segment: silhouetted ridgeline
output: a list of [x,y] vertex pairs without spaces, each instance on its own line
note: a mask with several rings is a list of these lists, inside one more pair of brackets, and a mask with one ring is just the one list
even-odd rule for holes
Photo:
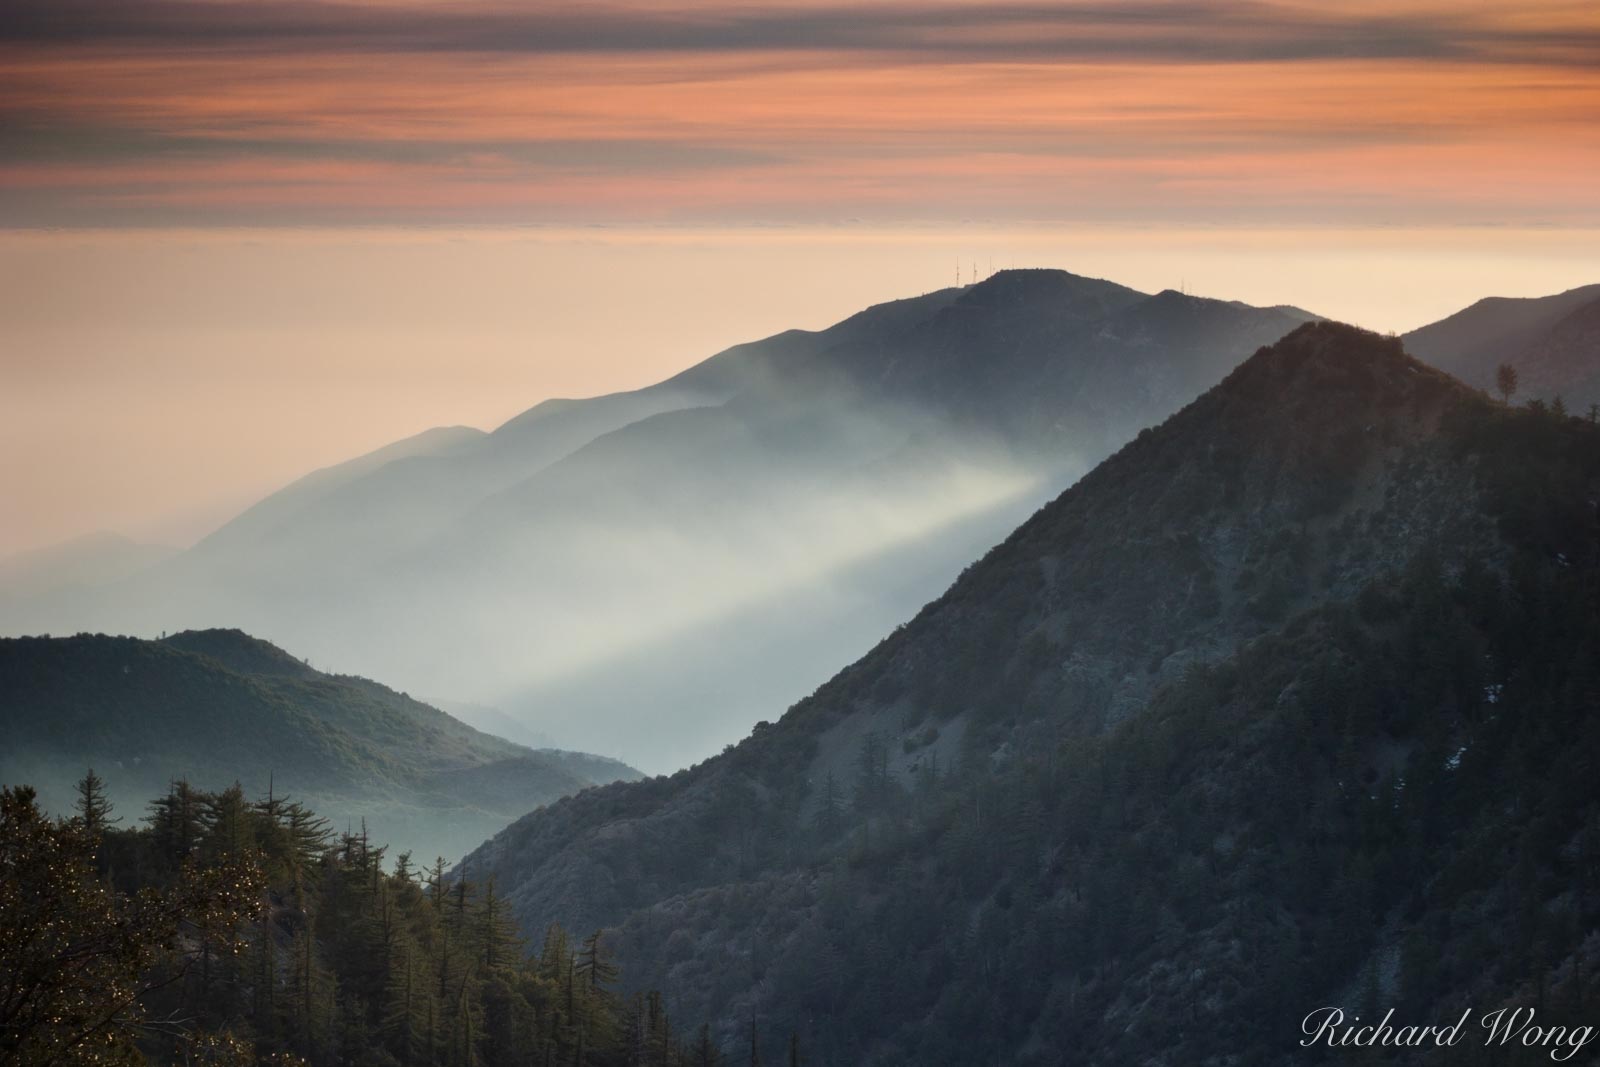
[[109,631],[150,636],[174,627],[234,627],[279,638],[297,653],[440,699],[494,705],[570,747],[601,751],[659,770],[679,767],[745,732],[752,708],[781,707],[806,693],[945,588],[963,566],[1097,461],[1219,380],[1259,345],[1278,340],[1308,315],[1165,292],[1152,295],[1061,270],[1004,271],[979,284],[873,307],[823,331],[791,331],[729,350],[660,384],[626,394],[543,403],[486,435],[456,428],[431,432],[308,477],[263,501],[189,551],[122,582],[23,599],[0,597],[0,633]]

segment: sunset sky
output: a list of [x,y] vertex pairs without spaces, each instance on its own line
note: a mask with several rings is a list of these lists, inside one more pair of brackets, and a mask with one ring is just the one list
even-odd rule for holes
[[1046,265],[1256,302],[1291,302],[1380,329],[1408,329],[1488,294],[1537,295],[1600,280],[1600,8],[1594,2],[1282,3],[1269,2],[516,4],[243,0],[8,0],[0,25],[0,288],[0,554],[102,527],[182,543],[256,495],[309,469],[436,424],[491,425],[545,397],[638,386],[736,341],[791,326],[820,326],[869,302],[952,284],[958,266]]

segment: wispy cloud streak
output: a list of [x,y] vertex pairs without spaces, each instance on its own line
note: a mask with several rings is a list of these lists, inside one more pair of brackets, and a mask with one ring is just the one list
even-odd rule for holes
[[1457,10],[1390,14],[1224,0],[1110,3],[901,4],[775,7],[740,5],[647,9],[447,5],[438,7],[291,2],[226,3],[215,0],[13,0],[0,27],[0,42],[41,44],[116,44],[163,48],[308,48],[351,52],[583,53],[882,52],[950,60],[1003,58],[1079,62],[1271,62],[1367,58],[1600,66],[1600,28],[1569,23],[1551,26]]
[[261,221],[590,221],[812,221],[829,219],[1155,217],[1190,219],[1535,222],[1593,221],[1600,207],[1570,188],[1600,160],[1600,14],[1590,4],[1488,2],[1312,5],[1262,0],[1137,0],[1127,3],[780,3],[589,6],[202,0],[12,0],[0,25],[0,225]]

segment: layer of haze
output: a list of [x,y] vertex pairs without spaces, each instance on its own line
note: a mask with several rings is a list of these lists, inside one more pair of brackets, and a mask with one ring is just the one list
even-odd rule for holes
[[950,284],[956,265],[1043,265],[1256,302],[1289,301],[1378,328],[1412,327],[1487,294],[1539,294],[1594,281],[1600,141],[1600,7],[1572,0],[1407,0],[1326,5],[1287,0],[1138,0],[1134,2],[690,0],[576,6],[543,2],[367,0],[12,0],[0,28],[0,555],[102,528],[180,545],[295,475],[436,424],[490,426],[541,399],[643,385],[733,342],[796,326],[821,326],[868,303]]
[[0,388],[0,555],[105,528],[148,541],[186,545],[261,495],[307,472],[433,426],[463,424],[487,429],[550,396],[583,396],[648,385],[729,345],[793,327],[820,328],[873,302],[925,292],[1008,266],[1058,266],[1152,291],[1171,288],[1262,305],[1288,303],[1384,331],[1420,326],[1487,295],[1543,295],[1600,279],[1600,235],[1585,231],[1241,231],[1097,228],[1014,230],[971,226],[938,232],[881,230],[330,232],[326,231],[16,232],[0,237]]

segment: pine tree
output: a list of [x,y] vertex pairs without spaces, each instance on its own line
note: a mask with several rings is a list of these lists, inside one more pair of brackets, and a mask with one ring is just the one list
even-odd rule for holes
[[538,959],[538,969],[541,976],[551,983],[559,983],[565,971],[570,953],[569,940],[565,930],[557,924],[548,925]]
[[218,794],[205,795],[201,800],[202,848],[209,857],[224,858],[241,856],[255,845],[254,827],[250,818],[250,806],[245,799],[242,787],[237,782]]
[[281,822],[286,801],[275,794],[275,775],[269,771],[269,783],[266,797],[255,802],[255,810],[271,822],[275,824]]
[[411,943],[399,945],[397,964],[390,969],[389,984],[385,991],[386,1008],[382,1022],[382,1027],[387,1043],[403,1067],[410,1067],[422,1051],[427,1037],[428,1022],[425,1016],[431,1012],[431,1004],[424,1004],[425,985],[418,973],[416,953]]
[[576,971],[587,994],[592,997],[600,997],[616,978],[618,973],[616,966],[608,962],[601,943],[603,931],[597,930],[582,941],[576,964]]
[[694,1048],[693,1054],[695,1067],[719,1067],[722,1061],[721,1054],[712,1041],[709,1024],[702,1024]]
[[451,1041],[448,1062],[452,1067],[475,1067],[477,1061],[478,1029],[476,1015],[477,1007],[474,998],[469,997],[469,983],[464,976],[458,983],[453,1002],[451,1022]]
[[464,864],[462,870],[451,888],[451,908],[447,921],[453,935],[458,939],[464,939],[467,933],[469,909],[468,905],[472,887],[467,878],[467,870]]
[[1503,402],[1508,403],[1518,390],[1519,378],[1517,370],[1510,363],[1502,363],[1496,369],[1496,387],[1502,398]]
[[444,902],[444,879],[445,861],[442,856],[437,856],[433,866],[424,869],[425,877],[425,883],[433,909],[436,914],[442,914]]
[[122,820],[111,816],[112,806],[106,797],[103,779],[99,778],[91,767],[76,785],[77,798],[74,805],[87,833],[94,838],[100,837],[108,827]]
[[515,925],[503,900],[495,893],[495,881],[492,875],[486,884],[484,895],[476,906],[476,940],[479,960],[488,969],[513,963],[519,957],[523,942],[517,935]]
[[[363,892],[365,913],[357,926],[360,945],[356,947],[353,961],[359,969],[363,988],[376,1000],[390,984],[394,968],[400,959],[400,918],[388,880],[380,878],[374,891]],[[363,883],[367,881],[366,872],[360,872]]]
[[279,993],[281,985],[277,931],[269,916],[249,941],[253,963],[249,980],[252,993],[252,1027],[257,1043],[280,1044],[284,1020],[282,1006],[279,1002]]
[[203,829],[200,817],[205,796],[183,779],[177,779],[166,791],[166,796],[151,802],[147,819],[154,834],[158,854],[172,864],[180,864],[193,855]]
[[298,865],[307,866],[314,862],[326,852],[332,843],[332,829],[328,820],[314,814],[297,802],[288,802],[282,806],[282,817],[287,830],[289,848]]

